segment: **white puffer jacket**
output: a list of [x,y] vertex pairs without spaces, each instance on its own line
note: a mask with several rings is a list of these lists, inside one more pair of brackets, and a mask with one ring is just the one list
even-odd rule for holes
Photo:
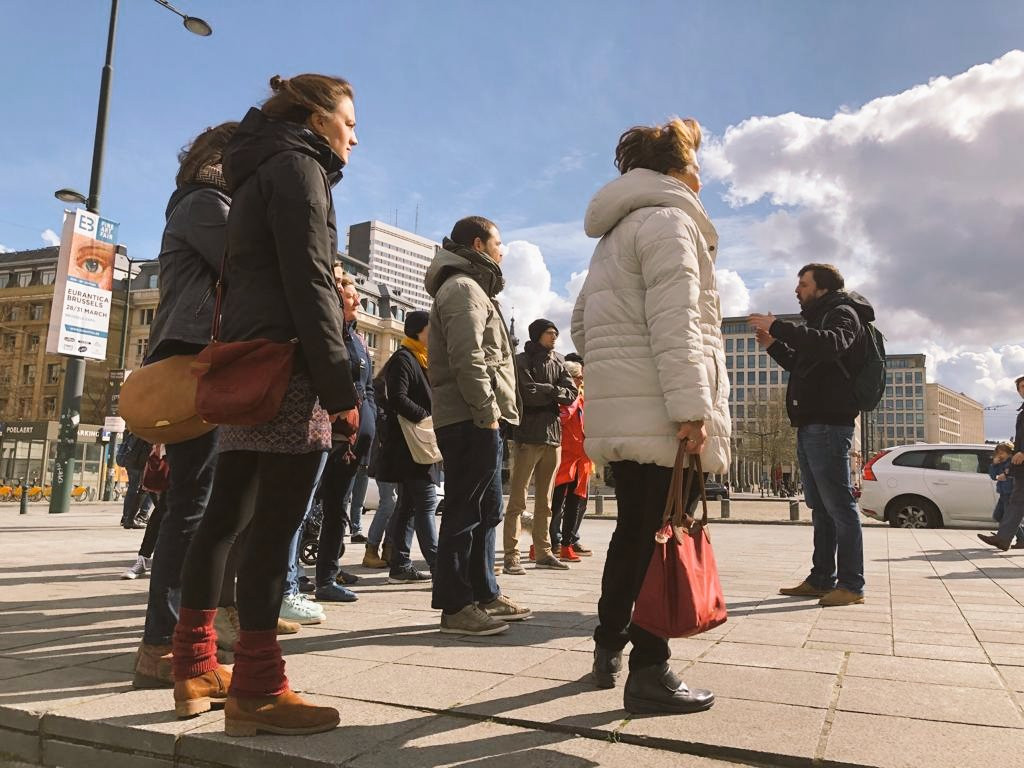
[[571,332],[577,351],[584,356],[587,405],[586,454],[599,463],[626,460],[672,467],[679,442],[675,438],[679,422],[703,419],[709,436],[701,457],[705,472],[722,473],[728,471],[730,456],[729,384],[724,360],[721,332],[721,312],[714,267],[718,237],[698,197],[685,185],[671,176],[637,168],[610,182],[595,195],[586,212],[585,227],[588,236],[600,238],[573,313]]

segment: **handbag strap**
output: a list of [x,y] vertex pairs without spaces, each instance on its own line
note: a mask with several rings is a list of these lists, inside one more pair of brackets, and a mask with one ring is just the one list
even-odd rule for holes
[[225,248],[217,281],[215,285],[215,301],[214,312],[211,329],[211,342],[217,342],[219,339],[223,293],[223,280],[228,258],[228,253],[226,248]]
[[[688,529],[696,522],[702,527],[707,526],[708,514],[707,498],[700,454],[686,454],[684,444],[680,442],[677,453],[665,509],[662,520],[662,526],[671,522],[674,526]],[[686,513],[687,501],[690,495],[694,476],[698,479],[702,509],[702,516],[699,522]],[[689,472],[685,466],[687,456],[691,456]],[[684,473],[686,476],[685,487],[683,481]]]

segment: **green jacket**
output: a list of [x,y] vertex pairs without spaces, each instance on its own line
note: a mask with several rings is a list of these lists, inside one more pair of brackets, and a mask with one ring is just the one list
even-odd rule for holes
[[514,425],[519,423],[515,365],[507,327],[494,296],[502,290],[504,283],[499,266],[486,255],[455,243],[446,238],[425,275],[425,288],[434,300],[430,313],[430,331],[428,345],[430,382],[432,387],[432,414],[435,429],[470,419],[477,427],[486,427],[500,419]]

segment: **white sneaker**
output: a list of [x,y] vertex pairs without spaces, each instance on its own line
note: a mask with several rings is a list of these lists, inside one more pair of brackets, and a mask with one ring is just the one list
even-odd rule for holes
[[121,576],[121,579],[133,580],[140,576],[145,574],[148,570],[146,562],[147,558],[140,556],[138,556],[134,564],[124,571]]
[[287,595],[283,599],[279,615],[280,618],[306,625],[322,623],[326,615],[322,607],[316,603],[305,599],[298,595]]

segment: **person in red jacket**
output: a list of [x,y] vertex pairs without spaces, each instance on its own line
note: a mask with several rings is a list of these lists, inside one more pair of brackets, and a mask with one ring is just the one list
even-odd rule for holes
[[561,462],[556,474],[552,503],[552,516],[549,531],[553,549],[562,561],[579,562],[580,555],[591,556],[593,551],[580,545],[578,533],[586,509],[589,481],[594,466],[584,450],[584,420],[583,367],[581,362],[570,360],[567,356],[565,367],[580,392],[574,403],[560,406],[560,418],[562,426]]

